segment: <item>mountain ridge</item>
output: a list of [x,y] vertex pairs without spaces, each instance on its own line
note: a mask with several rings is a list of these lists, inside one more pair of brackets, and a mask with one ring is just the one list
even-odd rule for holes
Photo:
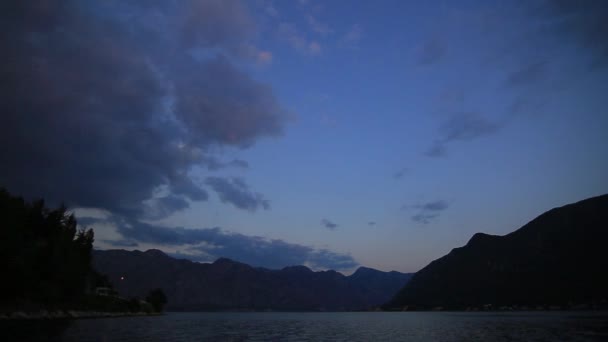
[[400,273],[395,271],[387,272],[361,267],[349,277],[335,270],[315,271],[303,265],[288,266],[278,270],[256,267],[226,258],[220,258],[212,263],[199,263],[184,259],[174,258],[159,250],[134,251],[114,250],[94,250],[93,255],[93,264],[98,271],[107,274],[121,296],[130,297],[140,296],[154,288],[161,288],[167,294],[168,300],[167,309],[176,311],[223,310],[365,310],[376,307],[387,301],[394,294],[409,280],[412,274]]
[[608,259],[602,251],[608,244],[608,195],[601,195],[551,209],[535,218],[517,230],[502,236],[475,233],[465,246],[452,249],[447,255],[435,260],[414,275],[411,279],[384,308],[405,308],[424,309],[436,307],[459,309],[484,306],[509,306],[554,305],[562,307],[574,306],[581,303],[605,303],[608,297],[608,276],[605,271],[608,267]]

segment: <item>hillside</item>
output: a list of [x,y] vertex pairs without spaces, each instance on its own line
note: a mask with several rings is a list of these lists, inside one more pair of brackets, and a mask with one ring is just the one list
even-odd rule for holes
[[168,297],[167,310],[209,310],[355,310],[372,308],[389,300],[409,279],[411,275],[395,272],[384,272],[362,267],[349,277],[335,271],[325,271],[315,272],[304,266],[294,266],[276,270],[257,268],[224,258],[219,259],[213,263],[198,263],[187,260],[173,258],[158,250],[138,251],[109,250],[107,251],[94,251],[94,266],[98,271],[108,275],[118,292],[125,297],[141,296],[154,288],[162,288]]
[[414,275],[411,281],[384,307],[395,309],[404,307],[422,309],[438,307],[461,309],[469,307],[478,307],[490,304],[494,307],[520,305],[556,305],[564,307],[574,307],[579,304],[605,305],[608,294],[608,255],[605,250],[608,245],[608,194],[550,210],[541,215],[519,229],[504,236],[496,236],[479,233],[474,235],[464,247],[454,249],[447,255],[434,261]]

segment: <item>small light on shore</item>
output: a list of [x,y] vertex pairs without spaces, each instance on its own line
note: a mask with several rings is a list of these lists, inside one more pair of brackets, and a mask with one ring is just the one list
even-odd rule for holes
[[121,275],[120,280],[124,280],[124,276],[122,276]]

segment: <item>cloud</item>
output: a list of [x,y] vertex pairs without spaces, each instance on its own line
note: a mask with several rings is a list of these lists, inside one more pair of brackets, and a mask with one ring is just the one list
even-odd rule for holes
[[259,64],[269,64],[272,62],[273,58],[273,56],[271,52],[267,51],[259,51],[257,55],[257,60]]
[[460,141],[471,141],[497,132],[502,128],[502,124],[491,121],[475,112],[460,112],[452,116],[440,126],[440,136],[425,154],[430,157],[439,157],[447,155],[447,145],[453,142]]
[[241,178],[232,178],[230,179],[218,177],[206,177],[205,184],[209,185],[217,194],[222,202],[233,204],[235,207],[253,212],[260,208],[267,210],[270,209],[270,205],[269,201],[265,199],[263,195],[259,193],[251,191],[246,183]]
[[346,45],[353,46],[357,46],[362,37],[363,31],[360,25],[358,24],[354,24],[345,34],[342,39],[342,40]]
[[306,18],[309,25],[312,31],[322,36],[326,36],[334,32],[327,24],[321,22],[313,16],[311,15],[307,15]]
[[375,226],[376,224],[376,222],[374,221],[369,221],[367,224],[370,226]]
[[324,217],[321,221],[321,224],[326,228],[329,230],[335,230],[339,225],[325,218]]
[[234,159],[228,162],[223,162],[212,156],[204,156],[201,161],[201,165],[202,164],[207,167],[208,170],[213,171],[221,170],[221,169],[233,167],[234,168],[249,169],[249,164],[246,160]]
[[169,194],[164,196],[144,201],[144,204],[142,218],[150,220],[156,220],[168,217],[173,213],[187,208],[189,207],[189,202],[181,196],[177,196],[172,194]]
[[[169,8],[171,4],[160,4],[153,2],[146,2],[138,8],[146,7],[151,11],[164,11],[160,13],[168,15],[169,25],[175,25],[179,34],[177,37],[182,46],[186,48],[197,47],[207,48],[214,47],[221,47],[236,50],[247,41],[256,30],[255,24],[245,5],[240,0],[208,0],[204,1],[186,0],[176,3],[177,7]],[[164,25],[164,29],[170,28]],[[157,15],[153,19],[158,19]]]
[[449,205],[447,201],[443,200],[438,200],[409,206],[404,206],[405,209],[412,208],[417,210],[418,212],[411,217],[412,221],[423,224],[428,224],[434,219],[440,216],[441,212],[445,211]]
[[315,41],[311,41],[308,48],[311,54],[316,55],[320,54],[321,52],[321,47],[319,43]]
[[409,168],[405,167],[397,171],[393,176],[393,178],[397,179],[401,179],[409,172]]
[[325,114],[322,114],[320,120],[321,125],[332,128],[336,128],[338,125],[338,120],[333,116]]
[[[483,88],[492,89],[492,82],[500,82],[503,99],[482,110],[494,113],[500,122],[490,120],[474,113],[480,108],[466,108],[467,104],[478,101],[470,96],[488,96],[471,78],[463,77],[461,84],[455,85],[459,89],[468,89],[466,98],[460,95],[440,101],[439,111],[457,112],[440,127],[440,134],[426,152],[427,156],[436,157],[445,156],[451,143],[457,141],[468,141],[496,133],[511,120],[539,112],[544,105],[552,103],[559,92],[575,84],[577,80],[589,76],[588,71],[608,66],[608,12],[608,2],[600,0],[580,1],[541,0],[529,2],[506,2],[500,5],[478,6],[472,8],[452,7],[437,21],[444,33],[440,36],[432,36],[416,51],[417,62],[424,65],[436,63],[445,59],[449,47],[446,42],[458,42],[458,46],[478,46],[476,50],[467,51],[470,56],[480,55],[480,59],[470,61],[475,64],[485,81]],[[503,30],[506,26],[513,30]]]
[[415,207],[419,208],[424,211],[442,211],[448,208],[448,204],[446,201],[442,200],[436,200],[438,201],[434,201],[421,204]]
[[519,86],[523,86],[529,84],[534,83],[542,79],[545,75],[547,64],[547,62],[543,60],[544,61],[535,61],[522,66],[508,75],[506,81],[505,80],[506,85],[513,87]]
[[308,55],[316,55],[320,54],[321,50],[321,44],[313,40],[308,40],[306,36],[295,27],[295,25],[288,23],[279,24],[277,33],[279,38],[280,39],[288,43],[292,48],[301,53]]
[[416,60],[419,65],[429,65],[434,64],[440,61],[446,54],[447,50],[447,46],[442,40],[437,37],[433,37],[433,38],[426,40],[422,46],[420,46],[417,52]]
[[[219,163],[210,152],[218,147],[247,148],[263,137],[280,135],[288,118],[268,85],[258,82],[237,67],[235,63],[257,63],[256,51],[264,60],[270,57],[255,47],[255,25],[246,7],[240,1],[220,0],[199,1],[185,0],[174,2],[152,1],[104,1],[96,4],[74,1],[55,6],[39,6],[37,1],[14,1],[0,14],[3,24],[0,61],[0,109],[5,123],[0,127],[0,145],[7,147],[0,150],[0,183],[14,192],[30,197],[41,196],[52,202],[66,201],[67,205],[102,209],[131,218],[163,217],[188,207],[190,201],[205,201],[208,197],[206,190],[191,175],[192,169],[199,166],[215,169],[226,167],[244,167],[244,161]],[[166,192],[159,196],[159,188]]]
[[192,229],[186,228],[169,228],[137,222],[135,223],[117,222],[118,231],[125,239],[142,243],[158,244],[167,247],[181,247],[180,256],[196,261],[212,261],[220,257],[224,257],[257,266],[276,269],[294,265],[307,265],[316,269],[326,269],[347,270],[355,267],[359,264],[350,255],[337,253],[324,249],[318,249],[303,245],[289,243],[279,239],[269,239],[257,236],[251,236],[225,231],[217,227],[213,228]]
[[276,18],[279,16],[279,12],[278,11],[272,4],[268,4],[265,8],[265,13],[272,17]]

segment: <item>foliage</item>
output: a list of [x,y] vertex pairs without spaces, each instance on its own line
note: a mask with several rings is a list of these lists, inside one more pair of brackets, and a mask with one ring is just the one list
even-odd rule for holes
[[94,235],[92,230],[77,229],[77,222],[73,214],[69,213],[64,205],[56,209],[48,209],[42,199],[27,203],[23,198],[10,195],[6,190],[0,188],[0,267],[3,279],[0,283],[0,303],[4,306],[21,306],[25,303],[33,303],[43,306],[58,306],[73,302],[84,295],[88,279],[91,273],[91,254]]
[[151,291],[146,298],[146,301],[151,304],[156,312],[161,312],[164,306],[167,302],[167,299],[162,289],[158,288]]

